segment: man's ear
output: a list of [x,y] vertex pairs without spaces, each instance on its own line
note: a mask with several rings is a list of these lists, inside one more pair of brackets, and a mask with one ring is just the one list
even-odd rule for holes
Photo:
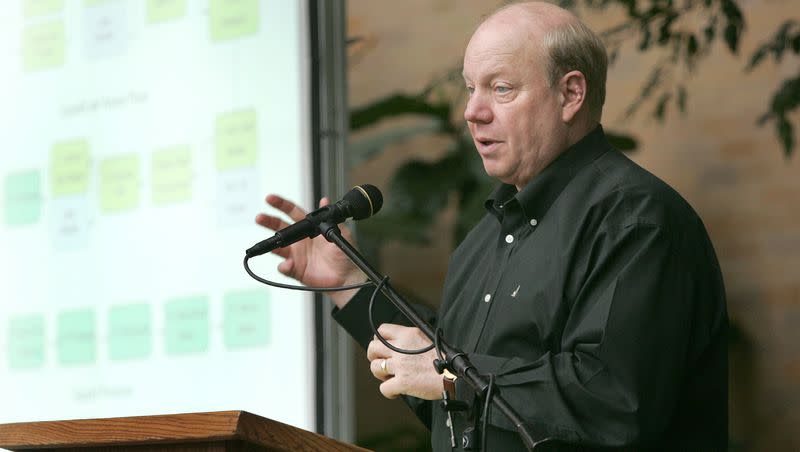
[[587,88],[586,77],[579,71],[575,70],[567,73],[560,79],[559,86],[561,92],[562,102],[562,122],[567,123],[572,122],[584,104],[586,98]]

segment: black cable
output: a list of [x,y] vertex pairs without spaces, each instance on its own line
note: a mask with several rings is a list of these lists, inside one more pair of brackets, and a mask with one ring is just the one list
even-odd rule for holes
[[353,289],[357,289],[373,285],[372,283],[368,281],[363,283],[336,287],[316,287],[292,285],[280,283],[264,279],[256,275],[250,268],[248,262],[250,258],[249,256],[245,256],[243,264],[246,271],[253,279],[267,285],[275,287],[293,290],[317,292],[333,292]]
[[440,345],[442,338],[443,332],[439,326],[436,326],[434,333],[434,347],[436,351],[437,357],[439,361],[443,362],[445,361],[442,354]]
[[[317,292],[331,292],[362,288],[373,285],[372,281],[358,284],[335,287],[318,287],[291,285],[271,281],[258,276],[250,269],[249,264],[250,256],[245,256],[243,263],[246,272],[255,280],[270,286],[294,290]],[[389,279],[385,277],[375,288],[370,299],[368,312],[370,325],[375,335],[382,343],[395,352],[405,354],[419,354],[424,353],[434,348],[434,344],[424,348],[412,350],[401,349],[392,345],[378,332],[373,320],[372,309],[376,295]],[[437,348],[437,354],[441,355]]]
[[402,349],[394,346],[387,341],[378,331],[373,319],[373,313],[372,313],[374,301],[378,292],[385,285],[389,278],[386,275],[375,288],[370,298],[368,310],[368,316],[370,325],[374,334],[378,340],[390,349],[398,353],[411,355],[424,353],[434,348],[434,343],[424,348],[411,350]]
[[489,381],[484,403],[483,415],[481,431],[481,450],[485,452],[487,449],[487,441],[488,433],[487,431],[489,415],[490,417],[491,401],[493,394],[494,381],[495,375],[490,373],[488,376]]

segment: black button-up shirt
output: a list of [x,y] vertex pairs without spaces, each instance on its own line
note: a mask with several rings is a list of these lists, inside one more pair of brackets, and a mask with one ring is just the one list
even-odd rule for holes
[[[453,253],[437,318],[448,342],[465,351],[480,373],[495,375],[498,389],[522,417],[549,436],[571,442],[594,445],[721,450],[727,449],[727,318],[723,284],[717,260],[703,224],[693,210],[674,190],[611,147],[600,126],[566,151],[519,192],[513,186],[501,185],[486,202],[487,213]],[[373,335],[364,317],[371,290],[363,290],[343,309],[334,312],[335,318],[365,347]],[[450,450],[449,430],[440,404],[409,399],[409,403],[432,429],[433,450]],[[499,410],[490,412],[489,450],[525,450],[513,427]],[[380,322],[400,322],[388,301],[381,299],[376,315]],[[472,403],[474,395],[460,378],[457,385],[459,398]],[[456,434],[469,425],[465,416],[455,416]]]

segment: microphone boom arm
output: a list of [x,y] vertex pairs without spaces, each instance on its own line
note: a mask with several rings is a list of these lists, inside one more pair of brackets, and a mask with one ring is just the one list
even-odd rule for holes
[[[319,231],[326,240],[338,246],[345,254],[377,287],[380,283],[381,291],[392,303],[396,308],[428,337],[435,344],[435,332],[431,325],[419,316],[411,307],[391,286],[386,280],[382,283],[384,276],[377,272],[355,248],[342,236],[337,224],[323,222],[318,225]],[[464,379],[471,387],[479,393],[484,394],[489,385],[488,379],[479,373],[463,352],[448,344],[440,337],[438,342],[440,350],[446,357],[446,367],[457,376]],[[528,429],[530,427],[502,396],[498,388],[494,388],[492,403],[515,425],[520,436],[527,449],[531,451],[538,446],[554,442],[550,437],[536,440]]]

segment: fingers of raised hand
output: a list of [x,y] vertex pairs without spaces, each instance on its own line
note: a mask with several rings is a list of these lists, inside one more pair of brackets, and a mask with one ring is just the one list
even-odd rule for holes
[[256,223],[269,229],[275,231],[277,231],[288,226],[289,224],[281,219],[277,217],[261,213],[257,215],[255,219]]
[[292,277],[294,276],[294,260],[290,258],[286,258],[284,261],[280,262],[277,268],[279,272],[287,276]]
[[266,201],[269,205],[279,210],[289,216],[294,221],[300,221],[306,216],[307,212],[291,201],[279,196],[271,194],[267,196]]
[[291,258],[290,257],[292,253],[289,247],[283,247],[281,248],[275,248],[277,249],[271,251],[271,253],[275,254],[282,257],[285,259]]

